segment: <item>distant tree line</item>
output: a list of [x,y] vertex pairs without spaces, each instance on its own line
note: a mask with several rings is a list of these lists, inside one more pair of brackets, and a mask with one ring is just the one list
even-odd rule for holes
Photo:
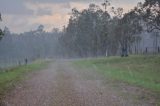
[[[142,39],[138,35],[145,31],[152,32],[156,30],[160,31],[160,1],[158,0],[147,0],[143,3],[138,3],[138,6],[133,9],[129,12],[128,13],[124,13],[123,8],[117,8],[111,7],[109,2],[106,0],[102,5],[104,8],[104,10],[100,8],[101,7],[95,4],[90,4],[88,9],[85,9],[79,12],[76,8],[72,9],[72,13],[69,22],[68,26],[64,29],[64,33],[60,39],[60,44],[64,47],[63,52],[65,56],[72,57],[93,57],[97,56],[114,55],[119,54],[122,56],[128,56],[128,53],[132,53],[132,44]],[[106,8],[110,7],[111,12],[108,12]]]
[[28,62],[31,62],[37,59],[44,58],[57,58],[60,53],[58,47],[59,49],[58,41],[58,37],[62,34],[55,29],[51,32],[45,32],[44,29],[43,25],[40,25],[37,29],[37,30],[26,32],[19,34],[17,34],[11,33],[7,27],[4,28],[4,35],[0,42],[0,63],[6,62],[4,63],[8,64],[6,63],[9,62],[16,64],[26,64],[26,60]]
[[[134,49],[133,48],[133,44],[135,47],[135,53],[138,53],[137,49],[141,38],[140,34],[146,32],[155,32],[154,41],[155,45],[157,45],[160,28],[160,0],[147,0],[143,3],[138,3],[138,5],[127,13],[124,13],[123,8],[116,8],[112,7],[110,3],[106,0],[102,5],[104,7],[103,9],[99,6],[95,4],[90,4],[88,8],[81,11],[79,11],[75,8],[73,8],[69,21],[68,25],[63,27],[63,29],[61,32],[58,28],[54,28],[53,31],[49,32],[44,31],[44,26],[40,25],[36,30],[22,33],[18,34],[11,33],[6,26],[3,32],[0,28],[0,64],[5,62],[3,61],[12,61],[19,64],[24,63],[27,58],[27,62],[29,62],[41,58],[67,58],[88,57],[107,56],[114,55],[129,56],[127,55],[133,53]],[[144,51],[148,51],[147,47]],[[0,20],[2,20],[1,15],[0,16]],[[160,47],[158,50],[160,51]],[[154,47],[158,48],[157,46]]]

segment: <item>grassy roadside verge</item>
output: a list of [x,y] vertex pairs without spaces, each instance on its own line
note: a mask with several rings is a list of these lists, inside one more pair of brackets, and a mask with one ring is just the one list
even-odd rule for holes
[[0,72],[0,102],[1,100],[7,91],[13,88],[16,84],[17,83],[22,80],[23,80],[25,75],[30,72],[36,70],[34,71],[44,68],[46,65],[47,67],[48,62],[44,61],[36,61],[31,64],[17,67],[9,69],[5,70],[7,71]]
[[112,80],[126,82],[126,83],[142,87],[151,91],[158,92],[156,93],[160,94],[160,56],[131,56],[126,58],[116,57],[103,58],[95,59],[85,59],[77,61],[74,61],[73,63],[76,67],[83,68],[88,69],[86,68],[92,69],[96,69],[97,71],[98,72],[102,74],[107,78]]

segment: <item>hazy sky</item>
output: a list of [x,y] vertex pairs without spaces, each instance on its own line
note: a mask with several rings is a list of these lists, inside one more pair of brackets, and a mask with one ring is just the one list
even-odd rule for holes
[[[3,28],[1,27],[7,26],[10,30],[11,32],[15,32],[19,33],[21,32],[33,30],[37,28],[40,24],[43,24],[45,26],[45,30],[48,31],[49,31],[55,27],[60,28],[68,23],[69,15],[69,14],[71,11],[71,9],[75,7],[76,8],[80,10],[88,7],[89,3],[95,3],[100,4],[105,0],[0,0],[0,11],[2,15],[3,22],[0,23],[0,27]],[[117,7],[122,7],[127,11],[135,6],[138,2],[142,2],[145,0],[110,0],[112,6]]]

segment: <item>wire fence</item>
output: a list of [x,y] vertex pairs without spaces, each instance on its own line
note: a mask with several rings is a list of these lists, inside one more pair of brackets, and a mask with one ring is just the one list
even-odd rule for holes
[[154,54],[152,55],[160,54],[160,46],[156,46],[158,47],[149,47],[137,48],[135,47],[130,50],[129,53],[134,54],[141,54],[148,55],[146,54],[150,55]]
[[29,64],[29,61],[25,59],[18,59],[8,58],[4,58],[0,57],[0,71],[5,69],[8,68],[15,67],[27,64],[28,62]]

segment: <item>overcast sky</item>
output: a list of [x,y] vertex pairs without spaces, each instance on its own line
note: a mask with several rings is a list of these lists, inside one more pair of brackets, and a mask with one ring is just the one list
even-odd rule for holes
[[[72,8],[76,8],[80,10],[87,8],[90,3],[95,3],[100,4],[105,0],[0,0],[0,11],[2,15],[3,22],[0,23],[0,27],[2,28],[5,26],[7,26],[10,30],[12,32],[19,33],[36,29],[40,24],[43,24],[45,26],[45,30],[48,31],[49,31],[55,27],[58,28],[62,28],[62,26],[67,25],[69,17],[69,13],[70,13]],[[145,0],[110,0],[112,6],[117,7],[122,7],[127,11],[134,7],[138,2],[142,2]]]

